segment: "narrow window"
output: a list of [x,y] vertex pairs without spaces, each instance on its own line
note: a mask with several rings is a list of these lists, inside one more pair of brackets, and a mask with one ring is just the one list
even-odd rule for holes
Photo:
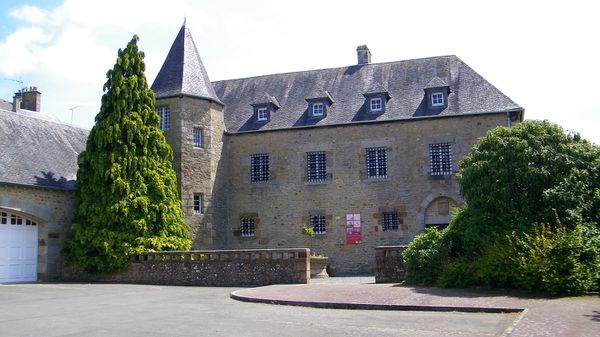
[[241,221],[241,235],[244,237],[249,237],[254,236],[255,232],[255,222],[253,218],[242,218]]
[[446,175],[452,175],[452,166],[451,147],[449,143],[439,143],[437,144],[430,144],[429,147],[430,165],[430,169],[431,175],[437,176]]
[[373,112],[381,112],[383,108],[382,105],[382,99],[379,97],[373,97],[375,98],[370,98],[370,111]]
[[307,152],[307,176],[309,182],[314,182],[323,181],[327,179],[326,166],[326,156],[325,152]]
[[203,147],[202,140],[202,128],[198,127],[194,127],[193,130],[193,139],[194,147],[200,148]]
[[324,115],[324,104],[322,103],[313,103],[312,106],[312,115],[315,117],[319,117]]
[[382,227],[383,231],[397,231],[398,229],[398,213],[394,213],[390,212],[391,213],[384,212],[382,215]]
[[444,104],[444,97],[442,92],[431,93],[431,102],[432,106],[443,106]]
[[159,116],[159,126],[160,130],[165,131],[167,131],[169,128],[170,111],[168,107],[158,107],[157,109],[157,113]]
[[194,214],[201,214],[202,212],[202,194],[198,193],[194,193],[193,198],[193,208]]
[[260,107],[262,108],[257,108],[257,120],[260,121],[267,121],[268,119],[268,109],[265,107]]
[[8,214],[5,212],[1,212],[0,223],[1,224],[7,224],[8,222]]
[[254,183],[260,182],[264,182],[269,180],[269,158],[268,154],[255,154],[251,155],[250,178],[251,182]]
[[367,175],[369,179],[378,179],[387,178],[387,159],[386,148],[367,148]]
[[310,218],[310,225],[313,229],[313,233],[316,234],[326,234],[325,220],[325,216],[323,215],[311,215]]

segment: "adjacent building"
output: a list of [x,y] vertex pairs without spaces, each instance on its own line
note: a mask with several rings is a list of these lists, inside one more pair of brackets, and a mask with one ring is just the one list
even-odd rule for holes
[[41,94],[35,86],[18,91],[12,102],[0,101],[0,147],[2,154],[0,161],[0,282],[22,282],[53,279],[60,277],[60,254],[75,210],[75,183],[77,168],[77,154],[84,150],[88,130],[65,124],[40,111]]

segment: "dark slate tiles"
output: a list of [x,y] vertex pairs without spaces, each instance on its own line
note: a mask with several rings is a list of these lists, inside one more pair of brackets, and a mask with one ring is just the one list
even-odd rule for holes
[[[226,128],[229,133],[297,128],[302,126],[331,125],[377,121],[399,120],[408,118],[437,115],[447,115],[463,113],[480,113],[517,110],[521,108],[455,56],[442,56],[429,58],[385,63],[356,65],[346,67],[278,74],[213,82],[216,93],[225,105],[224,109]],[[448,107],[442,111],[426,111],[428,105],[424,103],[426,87],[448,85],[451,91]],[[307,117],[309,103],[306,100],[326,91],[333,97],[335,102],[329,107],[325,118],[315,120]],[[274,96],[280,107],[271,113],[269,123],[254,123],[252,104],[258,103],[264,95]],[[384,113],[373,115],[367,111],[365,93],[387,92],[390,96]]]
[[75,190],[75,183],[77,168],[77,155],[84,150],[89,131],[84,129],[31,116],[36,114],[27,115],[0,109],[0,147],[3,153],[0,162],[0,182],[5,183],[71,190]]
[[217,103],[222,104],[215,92],[198,52],[190,32],[188,28],[184,24],[181,28],[151,88],[154,91],[157,98],[183,95],[205,98],[213,101]]

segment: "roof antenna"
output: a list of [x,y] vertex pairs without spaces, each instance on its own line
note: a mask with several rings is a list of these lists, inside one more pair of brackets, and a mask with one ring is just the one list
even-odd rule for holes
[[9,81],[15,82],[19,83],[19,90],[23,89],[23,82],[20,76],[19,79],[16,79],[4,78],[4,80]]
[[82,106],[80,105],[76,105],[78,106],[74,106],[68,109],[71,111],[71,122],[69,123],[73,124],[73,114],[74,110]]

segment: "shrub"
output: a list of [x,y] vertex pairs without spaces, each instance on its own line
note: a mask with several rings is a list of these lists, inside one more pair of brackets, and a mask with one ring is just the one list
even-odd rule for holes
[[600,275],[600,232],[595,224],[580,224],[570,231],[561,225],[554,228],[546,224],[536,226],[532,232],[522,234],[514,233],[510,235],[510,261],[516,273],[513,282],[516,287],[525,289],[545,291],[552,295],[576,295],[598,290],[598,279]]
[[443,242],[443,232],[435,228],[427,228],[425,233],[416,236],[414,240],[409,244],[403,255],[405,266],[407,283],[417,285],[434,285],[436,279],[441,272],[443,263],[449,258],[449,254],[448,245]]

